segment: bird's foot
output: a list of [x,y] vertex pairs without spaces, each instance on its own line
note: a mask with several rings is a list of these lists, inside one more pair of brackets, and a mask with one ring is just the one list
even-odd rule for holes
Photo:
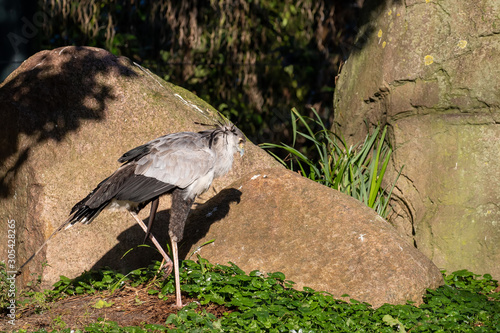
[[181,309],[185,306],[189,304],[188,303],[184,304],[181,299],[176,299],[176,302],[171,305],[172,308],[180,310]]
[[172,304],[171,307],[175,309],[180,310],[186,305],[188,304],[182,304],[182,302],[179,306],[179,304]]
[[173,265],[172,261],[167,262],[163,261],[161,266],[160,267],[159,271],[162,271],[162,276],[165,278],[169,276],[172,272],[173,270]]

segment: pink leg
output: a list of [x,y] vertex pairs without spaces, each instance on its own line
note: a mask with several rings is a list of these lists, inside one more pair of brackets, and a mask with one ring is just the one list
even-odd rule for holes
[[[149,237],[155,246],[163,257],[165,261],[164,265],[166,268],[167,275],[171,273],[173,264],[171,259],[168,256],[159,243],[153,235],[153,234],[149,233]],[[147,227],[142,220],[138,217],[136,213],[132,212],[129,212],[132,216],[145,232],[147,233],[148,229]]]
[[176,307],[180,309],[181,308],[183,307],[181,295],[180,284],[179,264],[178,259],[178,253],[177,242],[171,239],[173,257],[174,267],[175,286],[176,294]]

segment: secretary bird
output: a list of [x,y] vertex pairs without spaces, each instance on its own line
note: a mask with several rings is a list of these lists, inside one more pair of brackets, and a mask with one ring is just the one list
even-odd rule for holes
[[[246,139],[242,132],[232,124],[218,124],[215,129],[196,132],[182,132],[165,135],[124,153],[118,160],[122,165],[72,208],[69,217],[21,267],[18,272],[38,253],[55,234],[78,223],[90,224],[104,208],[126,209],[142,228],[146,234],[145,239],[149,237],[165,259],[170,272],[172,268],[172,262],[150,231],[154,221],[160,197],[167,194],[173,195],[170,213],[169,232],[172,248],[176,295],[176,307],[182,307],[179,276],[178,249],[176,244],[182,240],[187,216],[196,197],[208,190],[213,180],[226,174],[232,167],[234,154],[238,152],[243,156]],[[151,202],[150,214],[147,227],[136,214]]]

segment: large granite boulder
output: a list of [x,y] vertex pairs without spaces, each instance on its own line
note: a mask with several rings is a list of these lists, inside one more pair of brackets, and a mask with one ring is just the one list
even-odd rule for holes
[[[0,86],[0,102],[5,120],[0,125],[1,190],[0,219],[15,220],[18,265],[24,261],[66,218],[71,207],[118,167],[116,160],[125,151],[160,135],[183,130],[198,130],[203,128],[193,122],[213,122],[215,110],[189,92],[165,82],[145,69],[100,49],[68,47],[39,53],[30,58]],[[402,238],[394,228],[368,208],[351,198],[285,170],[262,150],[248,142],[243,159],[236,158],[232,172],[220,180],[195,205],[180,250],[181,258],[186,258],[206,240],[216,238],[215,243],[201,248],[201,255],[215,262],[226,263],[231,260],[246,270],[282,271],[300,287],[307,286],[331,292],[340,297],[344,293],[377,306],[385,302],[400,303],[410,299],[418,303],[426,288],[438,286],[442,281],[439,271],[430,261]],[[110,266],[125,272],[159,258],[154,248],[133,248],[142,242],[143,232],[128,214],[104,211],[92,224],[76,226],[57,235],[26,269],[19,279],[21,285],[41,274],[44,287],[48,287],[62,275],[73,277],[88,269]],[[161,242],[166,243],[169,199],[162,199],[153,232]],[[148,216],[148,208],[139,214],[145,221]],[[1,232],[6,235],[7,224],[3,224]],[[42,261],[47,261],[49,265],[42,269]],[[131,248],[135,249],[121,258]]]
[[[103,179],[111,174],[119,165],[117,159],[127,150],[167,133],[189,130],[194,131],[205,129],[193,122],[214,123],[217,119],[215,110],[190,92],[164,81],[147,70],[125,58],[117,57],[104,50],[90,47],[65,47],[53,50],[39,52],[28,59],[0,85],[0,105],[2,118],[0,125],[0,219],[5,222],[0,225],[1,235],[7,235],[8,221],[15,221],[16,241],[16,263],[8,269],[15,270],[66,219],[72,206],[85,196]],[[89,226],[78,225],[57,235],[25,270],[18,280],[20,286],[41,273],[44,288],[53,283],[62,275],[73,277],[85,270],[106,265],[126,271],[132,268],[146,266],[156,252],[152,249],[139,248],[120,260],[121,256],[128,250],[142,243],[143,232],[128,214],[104,212]],[[262,150],[249,142],[243,159],[236,157],[232,172],[215,182],[213,188],[202,196],[200,202],[208,199],[246,172],[264,167],[280,167],[279,163]],[[1,260],[7,260],[7,242],[0,242]],[[159,210],[169,208],[169,199],[162,199]],[[146,219],[150,210],[144,209],[140,216]],[[42,261],[47,261],[49,265],[42,270]]]
[[[268,169],[249,173],[191,213],[184,240],[180,248],[180,256],[185,257],[197,253],[211,262],[225,264],[231,261],[247,272],[257,269],[264,272],[283,272],[289,280],[296,282],[296,288],[300,290],[305,286],[330,293],[339,298],[344,294],[377,307],[385,303],[404,303],[408,300],[420,303],[427,288],[435,288],[443,283],[442,276],[438,268],[411,244],[406,241],[392,226],[372,210],[353,198],[303,177],[291,171],[279,169]],[[214,239],[215,241],[200,248],[203,243]]]
[[382,6],[376,1],[366,1],[365,5],[370,15],[361,28],[357,46],[343,68],[337,83],[334,100],[336,128],[353,142],[361,140],[365,134],[364,121],[389,125],[389,137],[395,149],[393,156],[393,167],[387,176],[393,180],[400,168],[404,167],[395,192],[399,205],[391,221],[425,254],[439,267],[451,271],[465,268],[481,274],[491,273],[496,279],[500,278],[500,189],[497,183],[500,176],[500,164],[496,162],[500,155],[500,65],[500,6],[493,0],[478,2],[451,0],[437,1],[413,0],[401,2],[389,2]]

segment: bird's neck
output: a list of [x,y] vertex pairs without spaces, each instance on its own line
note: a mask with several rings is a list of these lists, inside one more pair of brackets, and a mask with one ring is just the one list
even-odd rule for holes
[[216,151],[216,162],[214,168],[214,174],[215,178],[220,177],[228,173],[232,166],[234,157],[234,152],[231,148],[226,145],[220,145]]

